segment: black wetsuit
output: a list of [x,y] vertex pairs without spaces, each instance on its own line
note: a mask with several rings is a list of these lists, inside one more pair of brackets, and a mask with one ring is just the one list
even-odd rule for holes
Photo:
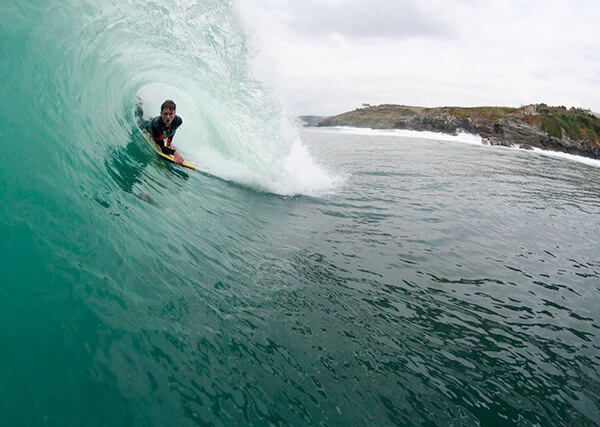
[[160,147],[163,153],[168,154],[173,154],[176,150],[167,147],[172,141],[177,128],[184,122],[180,116],[175,115],[175,116],[170,126],[165,125],[160,116],[158,116],[150,120],[143,120],[143,112],[141,100],[137,99],[135,105],[134,114],[141,129],[145,129],[150,133],[153,139]]
[[173,154],[176,150],[167,147],[166,145],[170,145],[177,129],[183,122],[180,116],[175,115],[174,119],[170,125],[166,126],[160,116],[154,118],[146,123],[146,128],[150,133],[155,142],[159,145],[163,153],[168,154]]

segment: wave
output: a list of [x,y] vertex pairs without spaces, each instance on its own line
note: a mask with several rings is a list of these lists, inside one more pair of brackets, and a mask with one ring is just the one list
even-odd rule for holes
[[[404,138],[410,138],[457,142],[475,145],[483,145],[488,146],[480,135],[460,132],[456,135],[426,131],[418,131],[398,129],[378,129],[338,126],[334,127],[324,127],[319,129],[325,132],[331,132],[370,136],[388,136]],[[506,147],[504,146],[493,146],[499,149],[508,149],[525,151],[548,157],[567,160],[584,164],[595,167],[600,167],[600,160],[585,157],[556,151],[545,150],[534,147],[530,150],[524,150],[517,146]]]
[[287,120],[255,73],[245,28],[234,5],[226,0],[172,1],[141,0],[118,2],[66,1],[34,2],[26,6],[10,0],[2,6],[3,15],[12,17],[1,24],[6,47],[3,51],[1,69],[7,83],[1,90],[4,99],[17,99],[19,115],[12,123],[18,133],[33,126],[41,138],[34,140],[66,155],[67,159],[56,159],[53,168],[96,168],[112,147],[125,146],[132,137],[134,122],[130,112],[137,96],[147,97],[150,104],[169,97],[177,102],[178,113],[185,119],[175,141],[184,153],[204,172],[264,191],[287,195],[300,194],[317,194],[334,189],[338,180],[314,161],[303,147],[295,125]]

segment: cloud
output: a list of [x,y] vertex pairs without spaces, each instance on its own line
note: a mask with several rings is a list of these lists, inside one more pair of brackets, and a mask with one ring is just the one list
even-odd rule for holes
[[332,114],[352,109],[364,102],[373,104],[390,102],[430,106],[445,105],[518,105],[535,102],[590,108],[600,112],[600,56],[596,55],[600,33],[595,17],[600,16],[600,4],[589,0],[570,2],[563,0],[532,0],[525,2],[514,0],[458,0],[451,2],[443,0],[409,0],[393,2],[386,0],[307,0],[300,2],[289,0],[253,0],[244,13],[262,38],[262,49],[275,57],[280,68],[282,94],[293,112]]
[[313,37],[317,37],[338,34],[350,39],[379,37],[390,38],[415,37],[430,37],[449,36],[450,30],[438,17],[429,15],[419,7],[418,2],[409,0],[399,1],[400,0],[367,2],[360,0],[330,1],[306,0],[302,2],[289,2],[289,12],[286,16],[286,25],[295,32],[300,33]]
[[283,26],[289,31],[306,38],[316,38],[334,35],[339,35],[349,39],[366,38],[440,37],[450,37],[453,29],[437,16],[433,15],[421,4],[427,4],[417,0],[377,0],[373,1],[355,0],[305,0],[301,2],[294,0],[254,0],[251,5],[247,4],[240,5],[243,9],[253,15],[253,19],[259,18],[263,25],[270,27]]

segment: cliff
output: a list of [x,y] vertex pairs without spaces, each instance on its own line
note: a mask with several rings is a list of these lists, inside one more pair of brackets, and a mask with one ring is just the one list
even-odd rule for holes
[[478,134],[489,144],[527,148],[535,147],[600,159],[600,118],[584,110],[572,108],[568,110],[564,107],[549,107],[543,103],[519,108],[499,107],[476,107],[472,108],[452,107],[429,108],[392,105],[383,105],[363,108],[335,116],[326,118],[318,122],[317,126],[342,126],[365,127],[377,129],[402,129],[438,132],[452,134],[463,132]]

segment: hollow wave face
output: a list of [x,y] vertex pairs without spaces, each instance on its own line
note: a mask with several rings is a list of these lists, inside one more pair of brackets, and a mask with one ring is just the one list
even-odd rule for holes
[[[121,2],[57,1],[30,3],[27,7],[11,0],[2,7],[10,18],[1,24],[4,37],[1,68],[7,83],[1,88],[3,99],[12,100],[17,114],[8,121],[17,130],[36,129],[44,147],[31,150],[34,157],[46,150],[50,150],[54,168],[69,169],[67,176],[79,170],[98,170],[108,148],[127,144],[135,127],[131,113],[136,97],[144,99],[146,115],[157,115],[160,103],[166,98],[174,99],[185,124],[178,131],[175,143],[188,160],[206,173],[263,191],[286,195],[301,194],[319,194],[330,191],[340,182],[315,163],[300,143],[296,129],[282,114],[280,108],[270,97],[254,71],[248,40],[234,3],[222,0],[182,1],[162,1],[138,0]],[[40,155],[40,163],[48,164],[48,155]]]
[[[0,423],[35,424],[42,420],[34,414],[40,406],[51,421],[88,418],[91,406],[102,407],[99,424],[124,423],[130,408],[98,402],[96,390],[112,399],[132,392],[118,386],[138,364],[137,354],[159,367],[150,349],[120,351],[115,340],[98,338],[104,333],[134,337],[185,329],[188,335],[203,327],[216,331],[237,331],[222,324],[221,292],[241,293],[244,286],[259,282],[253,266],[262,266],[266,252],[277,246],[264,238],[264,230],[284,236],[283,214],[295,201],[277,195],[322,194],[335,188],[334,179],[313,160],[252,71],[252,57],[234,6],[229,1],[148,1],[34,0],[26,3],[9,0],[0,2],[0,96],[4,103],[0,129],[4,148],[0,163],[0,318],[5,326],[1,338],[0,366],[9,367],[0,373],[0,394],[6,410],[0,412]],[[138,96],[144,98],[147,115],[154,115],[163,98],[173,98],[184,121],[173,142],[200,171],[193,172],[164,162],[146,147],[134,123],[133,108]],[[170,319],[170,311],[159,308],[170,301],[194,301],[190,311],[202,315],[192,322]],[[263,288],[268,294],[276,278],[255,292],[258,302]],[[146,409],[130,409],[139,415]]]

